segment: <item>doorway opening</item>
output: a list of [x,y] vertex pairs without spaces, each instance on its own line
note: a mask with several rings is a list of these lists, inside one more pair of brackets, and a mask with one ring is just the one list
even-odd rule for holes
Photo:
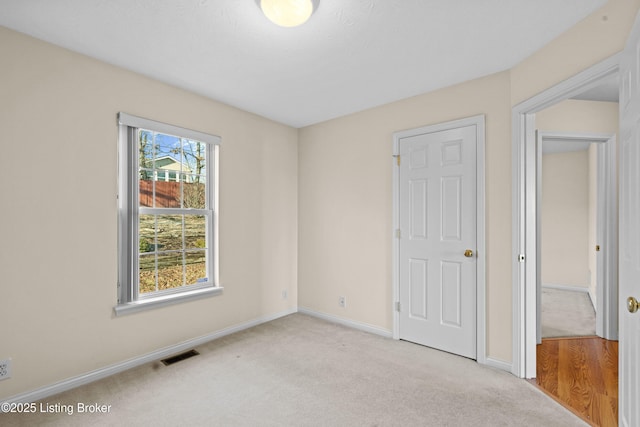
[[[617,274],[617,256],[615,243],[616,229],[616,135],[612,134],[546,132],[538,131],[536,156],[537,282],[537,344],[541,344],[541,339],[576,336],[597,336],[611,340],[617,339],[617,306],[612,308],[609,299],[616,302]],[[604,108],[617,111],[617,102],[608,102]]]
[[[598,86],[619,72],[619,54],[608,59],[543,92],[512,108],[513,127],[513,248],[513,352],[512,373],[522,378],[535,378],[537,364],[536,347],[538,340],[538,318],[539,250],[538,245],[537,184],[536,113]],[[615,266],[617,243],[617,218],[612,214],[608,226],[610,230],[607,237],[607,261],[613,271]],[[611,313],[617,309],[615,296],[616,286],[610,286],[609,295],[605,296],[607,309]],[[602,331],[605,336],[614,336],[613,332],[617,333],[617,323],[609,322],[610,331]],[[615,184],[615,170],[609,171],[613,178],[610,183]],[[612,150],[615,144],[605,144]],[[616,195],[615,187],[609,194]],[[608,208],[616,207],[613,202]],[[614,160],[615,151],[611,151]]]

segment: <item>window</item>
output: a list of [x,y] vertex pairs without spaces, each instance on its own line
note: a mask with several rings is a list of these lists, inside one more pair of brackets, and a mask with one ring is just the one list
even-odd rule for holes
[[120,314],[220,293],[222,289],[218,284],[217,203],[217,168],[219,137],[125,114],[118,113],[119,133],[119,253],[118,304],[114,310]]

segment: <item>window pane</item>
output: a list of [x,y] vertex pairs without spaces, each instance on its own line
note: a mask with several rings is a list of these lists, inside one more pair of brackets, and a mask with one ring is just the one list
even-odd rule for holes
[[141,129],[138,132],[138,166],[140,184],[139,185],[139,205],[145,207],[153,207],[153,184],[152,180],[153,176],[153,170],[154,144],[153,142],[154,136],[153,132]]
[[140,253],[151,252],[156,251],[155,232],[155,215],[140,215],[139,220],[139,249]]
[[183,162],[186,166],[184,169],[185,172],[197,175],[206,175],[206,144],[198,141],[189,140],[183,139]]
[[175,182],[177,177],[182,170],[180,139],[172,136],[156,133],[155,136],[153,170],[154,168],[155,179],[166,182],[171,181]]
[[178,252],[176,253],[172,253],[158,254],[158,289],[161,290],[169,289],[182,286],[184,282],[183,253]]
[[151,169],[153,166],[153,139],[154,137],[153,132],[141,129],[140,129],[138,133],[138,153],[139,169]]
[[[205,201],[205,183],[188,182],[184,182],[183,185],[183,208],[204,209],[206,208]],[[187,178],[192,178],[192,176],[187,176]]]
[[182,250],[183,248],[183,215],[157,215],[157,251]]
[[186,252],[186,284],[192,284],[199,283],[207,281],[206,272],[206,251],[197,251],[193,252]]
[[202,249],[206,248],[206,220],[205,216],[197,215],[184,215],[185,233],[185,249],[193,249],[197,248]]
[[205,201],[205,179],[204,175],[206,172],[206,144],[198,141],[182,139],[182,148],[183,171],[186,172],[183,189],[183,207],[187,208],[202,209],[206,208]]
[[180,164],[181,160],[180,155],[180,138],[159,133],[154,133],[154,169],[162,169],[166,168],[175,171],[180,171]]
[[139,290],[140,294],[178,287],[188,284],[195,284],[207,281],[206,249],[206,225],[207,217],[203,215],[139,215],[139,240],[140,262]]
[[142,293],[156,292],[156,273],[155,254],[149,255],[141,255],[139,258],[139,293],[144,294]]
[[180,207],[180,175],[182,170],[180,138],[168,135],[157,133],[153,133],[153,158],[151,174],[149,178],[155,182],[155,194],[153,207],[162,208],[175,208]]
[[152,175],[152,170],[140,170],[139,185],[139,206],[144,207],[153,207],[153,199],[154,183],[151,179]]
[[154,199],[156,208],[180,208],[180,189],[181,183],[173,181],[163,181],[159,180],[154,182],[155,186],[155,197]]

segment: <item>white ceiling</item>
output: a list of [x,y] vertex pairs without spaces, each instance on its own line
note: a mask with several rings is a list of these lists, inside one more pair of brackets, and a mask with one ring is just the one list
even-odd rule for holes
[[619,75],[616,73],[603,81],[599,85],[573,97],[572,99],[583,100],[587,100],[609,102],[619,102]]
[[604,4],[606,0],[322,0],[317,11],[306,25],[295,28],[279,28],[265,18],[254,0],[0,0],[0,25],[19,31],[50,42],[295,127],[305,126],[511,68]]

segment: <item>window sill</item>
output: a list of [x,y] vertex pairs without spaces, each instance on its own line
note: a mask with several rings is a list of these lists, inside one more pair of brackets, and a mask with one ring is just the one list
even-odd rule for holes
[[146,299],[134,302],[118,305],[114,307],[115,316],[120,316],[148,310],[170,305],[181,303],[187,301],[195,300],[222,294],[223,287],[208,287],[176,294],[166,295],[159,297]]

